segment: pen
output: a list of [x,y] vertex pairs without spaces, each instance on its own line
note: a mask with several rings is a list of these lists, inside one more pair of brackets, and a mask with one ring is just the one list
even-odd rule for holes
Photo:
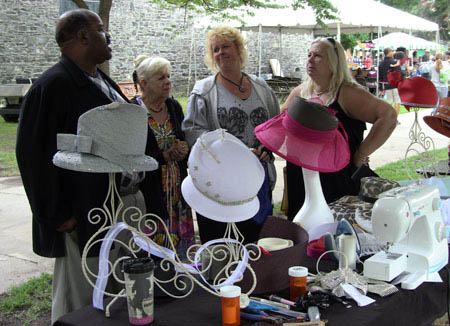
[[257,309],[270,310],[274,310],[285,309],[278,306],[273,305],[250,299],[250,305],[246,308]]
[[272,301],[281,303],[286,304],[290,306],[296,306],[296,303],[292,301],[279,297],[275,295],[270,295],[269,298],[269,300],[273,300]]
[[290,309],[290,306],[286,304],[282,303],[276,302],[269,300],[261,298],[254,297],[250,297],[250,299],[264,303],[266,303],[274,306],[281,307],[286,309]]

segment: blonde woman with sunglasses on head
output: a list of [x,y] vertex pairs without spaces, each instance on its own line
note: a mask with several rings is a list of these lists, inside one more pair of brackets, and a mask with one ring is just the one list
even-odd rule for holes
[[[293,90],[281,110],[283,112],[288,108],[294,96],[298,95],[304,98],[327,106],[330,110],[339,120],[348,137],[351,156],[351,162],[343,169],[334,173],[320,173],[322,188],[327,202],[331,202],[345,195],[357,195],[359,187],[359,181],[353,181],[351,177],[358,167],[369,162],[369,156],[386,141],[396,126],[396,113],[387,103],[371,94],[356,83],[350,75],[346,60],[344,49],[340,43],[331,38],[319,38],[313,41],[309,49],[306,67],[307,76],[304,82]],[[291,221],[303,204],[305,193],[301,168],[288,162],[287,169],[288,217]],[[363,137],[367,122],[373,124],[371,130],[364,140]]]

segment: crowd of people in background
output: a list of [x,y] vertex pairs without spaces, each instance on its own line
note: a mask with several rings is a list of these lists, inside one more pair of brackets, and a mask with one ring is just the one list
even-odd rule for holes
[[[369,51],[358,57],[352,57],[349,50],[347,50],[347,62],[350,68],[353,72],[354,79],[365,87],[367,73],[363,76],[363,70],[368,70],[376,75],[375,66],[378,66],[378,94],[388,103],[392,105],[397,115],[400,110],[400,99],[397,89],[390,84],[388,80],[387,75],[391,72],[398,71],[401,75],[401,79],[418,76],[431,80],[438,92],[439,99],[449,96],[448,84],[450,72],[450,50],[444,53],[438,52],[432,54],[430,50],[424,51],[421,57],[415,49],[411,54],[408,49],[401,47],[394,49],[387,47],[379,55],[378,60],[378,64],[373,62]],[[354,68],[355,64],[359,68]]]
[[438,52],[431,54],[430,50],[426,50],[422,56],[418,56],[418,52],[414,50],[411,56],[409,56],[409,51],[404,48],[397,48],[396,50],[389,48],[385,48],[383,52],[385,54],[380,56],[380,62],[386,59],[386,53],[392,53],[392,56],[395,60],[395,64],[392,65],[390,71],[400,71],[402,74],[402,78],[418,76],[431,80],[436,87],[443,87],[442,83],[448,80],[443,76],[449,68],[450,56],[450,51],[444,52],[446,53]]

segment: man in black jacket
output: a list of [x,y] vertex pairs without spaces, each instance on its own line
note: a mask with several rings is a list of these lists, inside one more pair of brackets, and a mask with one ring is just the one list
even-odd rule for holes
[[379,65],[379,82],[381,90],[381,94],[384,96],[384,100],[390,104],[394,104],[394,109],[398,116],[400,108],[400,103],[401,101],[397,89],[392,86],[389,82],[387,76],[392,70],[400,65],[394,58],[394,51],[390,48],[384,48],[384,54],[385,58]]
[[[99,226],[91,224],[86,217],[92,208],[101,207],[106,196],[108,188],[108,175],[100,173],[84,173],[65,170],[52,165],[52,157],[57,152],[56,137],[58,133],[76,134],[78,117],[90,109],[116,101],[127,102],[119,87],[96,66],[111,58],[110,35],[103,28],[103,23],[98,15],[88,10],[80,9],[67,12],[60,17],[56,27],[56,39],[62,55],[60,61],[42,74],[40,78],[33,84],[23,102],[18,130],[16,153],[23,184],[30,204],[33,216],[33,251],[40,256],[56,258],[53,282],[52,323],[62,315],[92,302],[92,286],[86,281],[82,272],[80,254],[89,238],[96,232]],[[91,257],[89,263],[93,266],[98,265],[98,257]]]

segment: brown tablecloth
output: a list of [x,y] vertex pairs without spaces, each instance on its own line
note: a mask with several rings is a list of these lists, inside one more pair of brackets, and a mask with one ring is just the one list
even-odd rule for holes
[[[376,295],[369,295],[377,301],[365,307],[358,307],[352,300],[352,307],[347,309],[342,304],[334,303],[328,308],[321,311],[322,318],[328,320],[327,326],[403,326],[419,326],[430,325],[436,319],[446,313],[447,305],[448,272],[446,268],[440,271],[443,283],[424,283],[414,291],[402,290],[386,298],[382,298]],[[184,299],[160,298],[155,298],[155,318],[152,325],[170,326],[175,325],[194,326],[221,325],[221,312],[220,299],[200,289]],[[111,318],[106,318],[103,311],[96,310],[91,305],[63,316],[56,322],[55,326],[84,326],[89,325],[104,326],[128,325],[128,317],[125,299],[121,299],[112,306],[111,313]],[[336,267],[335,263],[325,260],[319,264],[322,271],[326,271]],[[308,257],[304,262],[310,271],[315,272],[315,260]],[[243,325],[252,325],[242,320]]]

